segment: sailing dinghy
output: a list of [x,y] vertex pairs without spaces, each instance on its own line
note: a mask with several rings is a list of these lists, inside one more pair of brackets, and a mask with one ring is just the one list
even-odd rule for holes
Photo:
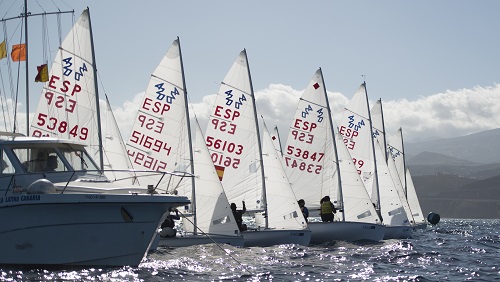
[[397,176],[400,180],[403,186],[407,200],[411,210],[414,221],[414,226],[418,229],[424,229],[427,227],[427,223],[424,217],[412,179],[409,169],[406,164],[404,149],[402,128],[399,128],[396,134],[393,138],[388,146],[390,156],[394,161],[397,173]]
[[385,225],[385,232],[384,239],[399,238],[405,238],[410,237],[413,231],[408,218],[408,209],[404,205],[402,201],[391,176],[385,159],[385,155],[379,143],[373,135],[373,127],[366,89],[366,84],[362,83],[345,109],[339,127],[339,131],[343,136],[345,145],[349,150],[358,171],[373,202],[377,209],[381,220]]
[[211,156],[229,200],[235,203],[246,202],[248,212],[256,215],[256,226],[242,232],[245,242],[245,246],[266,246],[278,244],[292,244],[309,245],[311,233],[307,225],[289,185],[281,172],[283,168],[276,157],[276,151],[267,133],[264,137],[264,143],[271,142],[265,149],[265,153],[261,142],[255,100],[246,51],[242,50],[222,82],[211,112],[205,137]]
[[379,241],[383,239],[384,233],[384,227],[378,222],[378,217],[369,197],[355,169],[349,154],[342,146],[336,146],[337,142],[342,142],[339,135],[334,133],[330,107],[321,69],[318,69],[300,98],[283,153],[283,159],[287,174],[297,198],[304,199],[311,214],[318,214],[321,199],[326,195],[336,200],[336,206],[339,210],[335,222],[322,222],[318,219],[311,219],[308,225],[312,232],[311,243],[323,243],[331,241],[356,241],[360,240]]
[[[191,130],[180,42],[178,38],[171,44],[169,49],[151,76],[148,87],[144,95],[127,144],[128,152],[135,168],[150,169],[161,171],[179,171],[195,175],[195,177],[182,179],[175,184],[175,189],[167,192],[185,196],[191,199],[191,204],[183,209],[182,228],[176,236],[160,238],[157,246],[170,247],[177,247],[213,243],[224,243],[236,246],[243,246],[243,238],[240,234],[225,194],[212,163],[200,129],[196,121],[196,130],[199,136],[197,146],[193,142],[191,136]],[[160,182],[160,189],[167,185],[170,179],[161,179],[153,174],[150,178],[151,183]]]

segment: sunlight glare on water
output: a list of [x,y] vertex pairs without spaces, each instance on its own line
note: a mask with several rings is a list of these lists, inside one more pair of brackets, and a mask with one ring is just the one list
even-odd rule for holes
[[162,248],[150,253],[139,267],[103,268],[91,268],[71,269],[65,266],[59,270],[37,269],[23,269],[5,266],[0,269],[0,281],[24,281],[28,280],[45,281],[201,281],[223,280],[234,281],[264,281],[268,280],[287,281],[450,281],[476,280],[489,281],[500,279],[500,220],[453,220],[449,219],[440,221],[439,225],[420,230],[411,239],[387,240],[377,243],[357,242],[359,243],[335,242],[326,244],[305,246],[291,245],[279,245],[267,247],[238,248],[226,245],[219,246],[214,244],[193,246],[181,248]]

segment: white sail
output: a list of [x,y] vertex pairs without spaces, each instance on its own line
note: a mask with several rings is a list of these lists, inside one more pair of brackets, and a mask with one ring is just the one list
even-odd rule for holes
[[[128,159],[122,138],[108,102],[101,100],[102,105],[97,104],[97,88],[90,30],[90,22],[88,10],[85,10],[62,43],[57,53],[50,70],[49,79],[45,84],[30,128],[31,136],[49,136],[77,140],[85,143],[92,158],[99,162],[102,156],[104,170],[117,169],[124,170],[133,169]],[[106,176],[110,179],[115,180],[129,178],[133,180],[134,173],[105,171]],[[105,120],[102,129],[100,120]],[[102,135],[102,142],[98,139]]]
[[376,102],[372,107],[370,111],[371,115],[372,124],[373,130],[373,136],[379,143],[384,153],[384,159],[388,159],[387,152],[387,148],[386,150],[387,144],[386,139],[385,126],[384,122],[382,104],[381,99],[380,99],[376,101]]
[[50,136],[76,140],[89,144],[88,151],[97,160],[99,156],[98,121],[96,99],[96,92],[94,71],[95,67],[91,42],[89,13],[86,9],[81,15],[62,43],[53,62],[49,75],[49,79],[45,84],[30,128],[31,136]]
[[[178,40],[175,40],[152,74],[146,91],[139,107],[138,113],[126,144],[129,156],[135,169],[161,171],[172,171],[191,172],[191,162],[186,110],[184,84]],[[160,180],[159,175],[152,175],[146,184],[141,177],[141,184],[156,185]],[[171,179],[163,179],[159,189],[163,191],[167,189],[165,186]],[[181,182],[187,181],[191,183],[191,179],[185,179]],[[181,183],[173,183],[175,187]]]
[[266,191],[268,206],[273,208],[268,208],[268,223],[270,227],[283,229],[292,228],[306,228],[307,224],[300,209],[287,176],[285,172],[281,161],[282,157],[276,150],[274,142],[264,122],[263,123],[263,136],[262,153],[265,172]]
[[281,139],[279,134],[278,127],[276,126],[274,126],[271,136],[272,141],[273,139],[273,144],[275,148],[275,149],[281,157],[283,154],[282,150]]
[[406,199],[402,193],[402,188],[398,182],[394,182],[390,169],[384,158],[384,153],[378,141],[375,145],[375,151],[377,160],[376,164],[377,168],[379,191],[382,215],[385,224],[392,226],[397,226],[410,225],[411,213]]
[[[284,175],[272,141],[267,133],[266,155],[263,157],[254,96],[246,53],[244,49],[239,55],[222,82],[211,113],[206,134],[206,143],[223,186],[230,201],[236,203],[247,202],[247,210],[253,212],[256,228],[250,228],[242,233],[245,240],[245,246],[265,246],[291,243],[305,245],[309,244],[311,237],[311,232],[307,227],[305,220],[292,193]],[[264,167],[269,164],[269,168]]]
[[398,173],[398,176],[402,184],[404,192],[412,213],[415,224],[425,223],[425,219],[422,212],[421,208],[409,170],[406,166],[405,160],[403,139],[402,130],[400,127],[388,146],[391,157],[395,163],[395,167]]
[[426,224],[426,221],[421,208],[417,194],[415,188],[409,169],[406,170],[407,188],[407,197],[415,224]]
[[[210,154],[206,146],[202,132],[196,121],[196,141],[193,149],[194,157],[195,185],[196,217],[197,227],[205,233],[213,234],[238,235],[238,228],[225,193],[213,164]],[[194,232],[193,221],[189,218],[183,218],[183,230]],[[191,195],[191,191],[192,185],[187,185],[180,189],[183,195]]]
[[298,199],[304,199],[306,204],[310,210],[318,210],[323,196],[328,195],[333,199],[339,200],[338,185],[338,180],[334,176],[337,169],[336,165],[337,159],[333,144],[332,128],[329,119],[328,107],[324,90],[323,80],[321,70],[316,71],[316,72],[299,100],[296,112],[290,128],[287,140],[286,145],[283,149],[283,161],[287,175],[292,185],[295,194]]
[[[343,209],[346,221],[378,223],[378,217],[364,186],[353,164],[352,159],[346,149],[339,146],[335,152],[334,142],[342,142],[341,136],[334,141],[332,121],[329,115],[330,111],[324,87],[322,73],[319,69],[314,75],[300,99],[284,149],[284,164],[289,178],[297,198],[304,199],[310,210],[319,210],[321,198],[328,195],[337,201],[337,206]],[[341,188],[339,184],[337,162],[339,163],[341,179]]]
[[[192,202],[183,212],[183,231],[196,233],[200,230],[204,233],[230,235],[238,235],[238,228],[227,199],[215,170],[197,122],[196,129],[198,136],[196,145],[192,144],[190,132],[189,115],[183,73],[181,52],[178,38],[173,43],[151,76],[148,87],[139,108],[137,116],[127,143],[129,154],[136,168],[149,170],[186,172],[195,174],[194,181],[188,177],[174,184],[175,191],[169,191],[188,197]],[[160,175],[153,175],[149,177],[150,184],[155,184],[161,181],[159,190],[164,191],[168,189],[166,185],[172,186],[172,179],[160,179]]]
[[[401,203],[401,207],[404,209],[407,219],[413,224],[413,217],[401,182],[396,168],[392,158],[388,158],[388,153],[386,141],[385,125],[383,115],[382,101],[379,98],[370,110],[374,142],[376,147],[376,153],[379,154],[376,158],[377,162],[377,170],[379,177],[379,186],[384,185],[396,190],[400,200],[393,203],[393,210],[397,211],[396,207]],[[397,220],[391,219],[395,222],[399,222]],[[392,193],[387,196],[391,197]],[[386,164],[383,163],[385,160]]]
[[[110,104],[106,96],[106,101],[101,100],[101,116],[103,137],[103,148],[104,168],[106,176],[110,179],[116,181],[126,181],[133,184],[139,184],[134,172],[128,171],[134,169],[126,150],[125,143],[120,132],[118,125],[112,111]],[[103,101],[106,105],[102,105]]]
[[402,183],[405,195],[407,194],[407,182],[405,176],[406,166],[404,152],[402,133],[402,129],[400,127],[396,134],[392,137],[388,146],[388,150],[391,156],[394,161],[401,183]]
[[[343,136],[336,132],[337,139],[336,142],[341,145],[337,147],[339,167],[340,167],[341,181],[343,200],[344,201],[343,208],[346,221],[358,222],[375,223],[380,224],[379,217],[375,209],[355,166],[352,158],[348,151],[347,147],[342,145],[343,141]],[[335,176],[338,177],[337,173]]]
[[245,51],[242,50],[222,82],[212,110],[210,116],[205,137],[207,146],[210,150],[211,156],[229,200],[239,205],[244,200],[248,210],[264,210],[266,206],[264,200],[263,178],[261,164],[261,159],[254,106],[247,60]]
[[364,83],[358,89],[349,103],[346,107],[339,126],[339,132],[343,137],[344,143],[351,155],[356,168],[364,183],[366,188],[374,203],[378,205],[378,193],[377,189],[373,189],[374,184],[376,186],[374,170],[375,172],[373,149],[371,139],[371,132],[368,107]]
[[371,196],[373,203],[380,208],[382,218],[383,222],[392,226],[402,226],[409,225],[409,221],[406,213],[398,194],[385,160],[385,155],[378,144],[374,144],[372,121],[371,121],[365,83],[363,83],[358,89],[349,103],[346,107],[339,126],[339,132],[344,136],[344,143],[350,152],[359,174],[361,175],[367,190]]

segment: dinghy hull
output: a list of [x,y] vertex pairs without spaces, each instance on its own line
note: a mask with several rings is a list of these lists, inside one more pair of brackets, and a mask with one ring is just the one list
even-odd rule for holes
[[357,222],[347,222],[335,221],[333,222],[309,222],[308,227],[312,230],[311,244],[319,244],[334,241],[375,241],[377,242],[383,240],[385,231],[385,227],[383,225]]

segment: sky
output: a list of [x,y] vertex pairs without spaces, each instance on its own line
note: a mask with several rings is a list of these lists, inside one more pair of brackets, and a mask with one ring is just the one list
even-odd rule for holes
[[[141,97],[147,86],[150,75],[177,36],[181,43],[188,95],[195,114],[205,124],[220,83],[241,50],[247,51],[259,113],[263,115],[268,126],[277,125],[286,135],[300,96],[316,70],[321,66],[330,98],[334,118],[339,119],[343,109],[362,82],[366,80],[370,104],[382,99],[387,132],[391,133],[402,127],[407,143],[437,138],[449,138],[500,127],[500,54],[500,39],[498,35],[500,2],[491,0],[477,1],[448,0],[440,1],[301,1],[287,0],[265,1],[115,1],[65,0],[39,1],[28,3],[31,13],[58,10],[75,10],[76,18],[87,5],[90,9],[95,44],[97,68],[103,93],[108,96],[123,135],[127,138]],[[19,14],[23,1],[3,0],[0,4],[0,17],[5,18]],[[41,85],[31,85],[30,113],[35,110]],[[21,98],[21,113],[26,104]],[[69,29],[68,25],[63,27],[63,35]],[[5,64],[5,59],[0,62],[0,68]],[[31,27],[40,29],[35,22]]]

